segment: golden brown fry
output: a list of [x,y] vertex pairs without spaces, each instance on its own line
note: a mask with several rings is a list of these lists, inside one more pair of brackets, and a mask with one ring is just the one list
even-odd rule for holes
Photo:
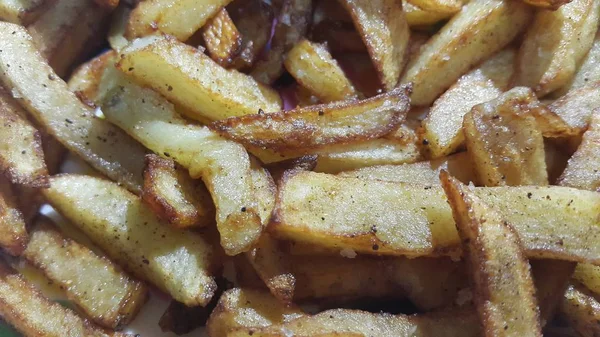
[[598,169],[600,162],[600,110],[597,109],[592,116],[587,130],[583,135],[582,141],[577,150],[569,160],[566,168],[563,172],[558,181],[560,185],[596,191],[600,190],[600,173]]
[[213,122],[209,127],[224,136],[250,146],[268,149],[283,153],[287,150],[296,151],[322,149],[328,145],[360,141],[381,137],[398,127],[403,120],[409,108],[409,99],[410,87],[405,86],[369,99],[359,101],[351,100],[307,107],[285,112],[251,115]]
[[45,62],[36,50],[28,33],[20,26],[0,22],[0,56],[0,81],[45,130],[59,140],[63,145],[86,161],[105,175],[120,182],[133,192],[140,193],[142,184],[143,159],[145,149],[122,131],[105,121],[95,117],[93,111],[78,100],[74,93],[69,91],[66,85]]
[[251,67],[260,55],[267,43],[271,35],[271,29],[274,13],[271,5],[261,0],[235,0],[226,7],[230,16],[241,35],[242,39],[240,48],[238,54],[234,60],[232,66],[237,69],[245,69]]
[[279,111],[281,107],[281,99],[275,91],[259,84],[250,77],[235,70],[226,70],[218,65],[207,56],[192,47],[165,36],[150,36],[133,42],[121,51],[121,59],[118,65],[119,69],[139,83],[153,88],[170,100],[186,108],[187,117],[198,119],[218,120],[230,117],[256,113],[261,109],[265,111]]
[[284,63],[286,68],[299,84],[307,88],[324,103],[355,98],[357,93],[354,88],[335,59],[333,59],[326,46],[308,41],[309,40],[302,40],[288,52]]
[[562,6],[555,11],[541,10],[537,12],[533,21],[526,34],[520,48],[515,70],[514,85],[532,87],[537,95],[541,97],[567,84],[573,77],[578,65],[591,47],[597,30],[597,24],[600,11],[600,2],[593,0],[575,0]]
[[266,84],[271,84],[282,75],[284,68],[283,63],[287,52],[306,35],[310,23],[312,12],[312,0],[282,0],[279,12],[277,14],[277,22],[274,28],[274,33],[270,47],[263,59],[259,60],[251,71],[251,75],[259,82]]
[[452,207],[452,211],[460,237],[468,254],[468,258],[473,273],[472,278],[475,292],[475,300],[486,336],[542,336],[539,321],[539,311],[535,298],[535,292],[528,262],[525,258],[518,235],[510,223],[478,197],[467,187],[444,171],[439,175],[444,189]]
[[175,37],[181,41],[185,41],[191,36],[224,6],[228,4],[231,0],[184,0],[180,1],[172,0],[150,0],[140,2],[137,6],[131,13],[125,36],[130,40],[152,34],[157,30]]
[[595,82],[580,88],[572,90],[548,106],[549,109],[561,118],[570,126],[580,133],[583,133],[587,128],[593,111],[600,108],[600,82]]
[[64,236],[59,232],[48,222],[41,221],[36,224],[31,232],[31,238],[22,256],[34,266],[42,270],[50,280],[64,289],[68,298],[74,303],[91,319],[96,323],[107,328],[118,329],[129,323],[136,315],[146,299],[147,289],[145,285],[125,274],[121,269],[106,258],[98,256],[88,248]]
[[271,175],[276,184],[279,185],[284,174],[288,171],[296,172],[303,171],[313,171],[317,164],[317,155],[307,155],[301,157],[295,158],[273,163],[265,166]]
[[552,93],[552,97],[559,97],[565,95],[567,92],[584,87],[592,83],[600,81],[600,31],[597,33],[593,43],[589,51],[583,59],[576,73],[570,82],[566,85]]
[[142,198],[155,212],[160,217],[176,228],[201,227],[214,223],[215,215],[215,206],[207,189],[201,181],[191,179],[188,172],[175,166],[174,161],[162,158],[154,154],[146,155],[146,167],[144,171],[144,185],[142,193]]
[[435,101],[423,123],[423,131],[421,135],[425,149],[432,158],[439,158],[455,152],[464,142],[464,134],[462,130],[463,117],[476,105],[494,99],[507,89],[512,75],[515,53],[514,49],[507,49],[500,52],[483,63],[477,68],[459,78],[457,82]]
[[0,262],[0,315],[6,321],[26,336],[53,337],[63,337],[67,334],[71,336],[112,337],[124,337],[128,335],[116,332],[107,332],[98,328],[86,320],[81,319],[77,314],[57,303],[51,301],[46,298],[30,283],[24,280],[23,277],[7,266],[4,262]]
[[45,10],[53,4],[57,0],[22,0],[18,1],[10,0],[2,0],[0,3],[0,21],[6,21],[26,26],[37,19]]
[[242,39],[240,34],[225,8],[221,8],[216,15],[211,18],[202,28],[202,33],[207,51],[211,58],[216,62],[223,67],[229,67],[241,47]]
[[436,98],[462,75],[472,67],[505,47],[525,26],[528,22],[530,17],[530,7],[518,1],[495,0],[469,1],[457,15],[423,46],[421,54],[409,64],[401,82],[405,83],[412,82],[415,88],[411,97],[411,104],[418,106],[430,105]]
[[23,109],[9,94],[0,87],[0,170],[12,183],[26,185],[33,187],[45,187],[48,183],[47,178],[48,174],[48,170],[44,161],[44,156],[42,145],[41,133],[34,127],[30,124],[26,118],[26,113]]
[[175,299],[189,306],[206,305],[214,294],[216,286],[213,276],[216,268],[217,258],[215,250],[205,238],[196,233],[176,229],[159,220],[142,200],[116,184],[99,178],[74,175],[59,175],[51,178],[51,187],[41,192],[55,208],[75,225],[82,230],[115,261],[141,279],[148,280],[160,289],[168,293]]
[[425,11],[428,11],[434,13],[444,13],[453,14],[457,12],[462,8],[463,2],[459,0],[408,0],[408,2],[417,7]]
[[453,12],[436,12],[426,11],[410,3],[406,0],[402,0],[402,6],[405,13],[406,20],[409,26],[418,28],[419,27],[431,25],[443,20],[448,19],[454,15],[459,11]]
[[570,285],[566,292],[560,308],[561,314],[569,323],[572,328],[582,337],[592,337],[600,335],[600,328],[597,323],[600,319],[600,303],[590,294],[586,290],[573,285]]
[[4,177],[0,177],[0,246],[10,254],[16,256],[21,254],[26,247],[29,237],[25,227],[25,222],[21,213],[17,207],[17,201],[13,190],[13,186]]
[[356,28],[360,34],[376,69],[381,83],[388,92],[396,87],[403,69],[407,61],[407,48],[409,40],[410,31],[400,2],[395,0],[340,0],[341,4],[350,12]]
[[79,99],[85,104],[91,107],[95,107],[97,99],[99,84],[104,71],[109,64],[115,62],[117,58],[117,54],[115,51],[111,50],[100,55],[87,62],[82,64],[74,70],[67,84],[70,91],[74,92]]

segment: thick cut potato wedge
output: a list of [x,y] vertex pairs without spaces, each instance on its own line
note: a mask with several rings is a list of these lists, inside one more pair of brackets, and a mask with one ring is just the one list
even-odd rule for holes
[[530,7],[518,1],[492,0],[478,0],[470,2],[456,15],[433,37],[423,46],[421,54],[409,64],[407,70],[402,79],[402,83],[412,82],[414,87],[411,103],[417,106],[423,106],[431,104],[436,98],[462,75],[475,65],[502,49],[516,37],[530,20]]
[[312,16],[312,0],[282,0],[278,6],[277,18],[277,22],[274,28],[273,36],[271,40],[270,48],[264,57],[256,63],[250,74],[259,82],[266,84],[271,84],[283,74],[284,70],[283,63],[287,52],[306,35]]
[[564,95],[568,92],[574,90],[587,86],[588,84],[600,81],[600,32],[597,32],[595,39],[589,51],[583,59],[576,73],[571,81],[566,85],[552,93],[552,97],[560,97]]
[[425,11],[428,11],[434,13],[448,13],[453,14],[457,12],[462,8],[463,2],[459,0],[408,0],[408,2],[417,7]]
[[514,49],[506,49],[493,56],[478,67],[459,78],[457,82],[435,101],[423,123],[423,131],[421,136],[425,149],[432,158],[443,157],[458,150],[464,142],[464,134],[462,130],[463,117],[476,105],[494,99],[507,89],[513,72],[515,53]]
[[177,228],[202,227],[214,223],[215,215],[215,206],[207,189],[201,181],[191,179],[188,172],[176,166],[172,160],[164,159],[156,155],[152,154],[146,156],[146,167],[144,171],[144,186],[142,194],[142,198],[161,218]]
[[458,10],[455,12],[436,12],[426,11],[412,4],[406,0],[402,0],[402,5],[406,20],[409,26],[415,28],[428,26],[450,18],[458,12]]
[[341,3],[351,15],[353,21],[365,44],[383,86],[388,92],[397,86],[401,73],[407,61],[407,50],[410,32],[400,1],[392,0],[340,0]]
[[600,267],[589,264],[580,263],[577,266],[573,275],[574,279],[583,285],[593,293],[600,295]]
[[13,185],[3,177],[0,177],[0,247],[10,254],[16,256],[21,254],[26,247],[29,237],[25,226],[26,224],[22,214],[18,208],[18,201],[13,190]]
[[192,47],[165,36],[151,36],[133,42],[121,51],[121,58],[118,65],[119,69],[139,83],[153,88],[175,103],[179,104],[185,108],[188,118],[216,120],[230,117],[256,113],[260,110],[273,112],[281,110],[281,100],[278,94],[273,90],[260,85],[250,77],[235,70],[224,70],[207,56]]
[[211,195],[216,208],[216,220],[221,238],[221,243],[227,254],[234,255],[249,250],[258,239],[263,227],[260,216],[259,198],[253,185],[249,156],[242,146],[232,141],[223,138],[214,132],[205,127],[189,124],[175,112],[173,105],[162,96],[150,89],[143,88],[125,79],[123,75],[114,68],[108,68],[104,75],[101,85],[103,111],[109,121],[117,125],[159,155],[172,159],[189,170],[192,178],[202,178]]
[[287,55],[284,63],[286,68],[295,79],[299,83],[308,89],[323,102],[339,101],[356,97],[356,91],[335,59],[333,59],[326,46],[321,44],[314,43],[307,40],[303,40],[291,49]]
[[9,94],[0,87],[0,171],[9,178],[12,183],[26,185],[34,187],[43,187],[47,185],[48,170],[45,163],[42,145],[41,133],[26,120],[26,113],[23,109]]
[[0,80],[6,89],[10,91],[17,100],[34,118],[49,133],[59,140],[62,144],[105,175],[120,182],[135,193],[141,192],[145,149],[126,134],[106,121],[96,118],[93,111],[78,100],[75,94],[69,91],[66,85],[45,62],[42,57],[36,50],[31,38],[24,28],[12,24],[0,22],[0,59]]
[[337,176],[346,177],[351,177],[366,180],[377,180],[393,182],[399,182],[426,185],[440,185],[439,175],[442,170],[447,171],[462,182],[467,184],[475,180],[475,174],[473,165],[469,155],[465,152],[429,161],[425,161],[409,164],[372,166],[349,171],[340,172]]
[[515,71],[514,85],[532,87],[537,95],[541,97],[568,84],[574,75],[578,65],[591,47],[597,30],[600,11],[600,2],[593,0],[575,0],[562,6],[555,11],[541,10],[537,12],[534,19],[525,36],[520,48]]
[[475,293],[475,300],[482,325],[486,336],[542,336],[539,320],[539,312],[535,297],[535,292],[529,264],[524,255],[519,238],[512,225],[475,195],[473,191],[444,171],[439,176],[450,203],[459,235],[467,252],[472,272],[472,281]]
[[595,82],[578,89],[574,89],[555,101],[548,105],[549,109],[561,118],[570,126],[575,129],[580,133],[583,133],[587,128],[593,111],[600,108],[600,82]]
[[149,208],[137,197],[114,183],[94,177],[71,175],[62,175],[51,178],[51,187],[41,192],[57,210],[82,230],[115,261],[138,277],[149,281],[181,302],[189,306],[206,305],[214,294],[216,287],[213,275],[216,265],[216,253],[211,245],[200,235],[187,231],[178,230],[159,220]]
[[137,6],[131,13],[126,32],[126,37],[131,40],[140,37],[153,34],[157,30],[170,35],[174,36],[181,41],[185,41],[190,37],[224,6],[228,4],[231,0],[185,0],[181,1],[173,0],[152,0],[140,2]]
[[117,53],[114,51],[108,51],[79,66],[79,67],[75,69],[68,81],[68,89],[76,94],[77,97],[85,104],[91,107],[96,107],[96,104],[100,81],[107,66],[116,61],[117,57]]
[[237,329],[227,336],[234,337],[251,336],[258,337],[285,337],[291,334],[298,337],[321,336],[343,336],[347,337],[370,336],[409,336],[413,335],[420,336],[473,337],[481,335],[481,330],[477,321],[477,317],[472,310],[458,310],[454,309],[451,311],[409,316],[405,315],[393,315],[386,313],[379,313],[375,314],[358,310],[338,309],[324,311],[315,315],[307,315],[297,318],[286,323],[282,323],[263,328],[251,326]]
[[600,173],[597,166],[600,165],[600,110],[597,109],[592,116],[587,130],[583,135],[582,141],[577,150],[569,160],[567,166],[557,182],[562,186],[566,186],[595,191],[599,191],[600,187]]
[[30,283],[24,280],[23,277],[7,266],[4,262],[0,262],[0,316],[25,336],[53,337],[78,336],[103,337],[124,337],[128,335],[115,332],[105,332],[58,303],[52,302],[46,298]]
[[258,58],[266,45],[271,36],[271,29],[274,16],[273,9],[271,5],[261,0],[235,0],[227,6],[227,10],[230,16],[241,35],[242,40],[238,55],[233,62],[232,66],[237,69],[246,69],[252,66]]
[[378,96],[360,101],[350,100],[306,107],[284,112],[272,113],[262,113],[213,122],[209,127],[223,136],[249,146],[272,150],[279,152],[323,149],[326,145],[361,141],[381,137],[399,127],[409,109],[409,99],[410,87],[401,87]]
[[146,286],[125,274],[121,269],[106,258],[98,256],[88,248],[70,239],[65,237],[48,223],[40,221],[30,233],[31,238],[22,256],[34,266],[43,271],[50,280],[65,290],[67,297],[91,319],[101,326],[113,329],[121,328],[132,320],[146,300],[147,292]]
[[580,336],[587,337],[592,337],[600,335],[600,328],[597,323],[600,319],[600,303],[590,294],[584,289],[571,285],[566,292],[560,308],[561,315],[568,321],[570,325]]
[[[273,220],[269,229],[276,237],[334,248],[347,248],[363,253],[392,255],[416,255],[447,254],[458,248],[459,240],[451,214],[451,210],[440,187],[345,178],[315,172],[301,172],[285,179],[280,187]],[[522,241],[527,256],[531,258],[546,258],[598,264],[600,260],[600,249],[597,244],[600,233],[596,220],[600,213],[600,196],[593,192],[558,186],[546,187],[521,187],[474,188],[476,195],[500,213],[515,229]]]
[[202,28],[202,33],[207,51],[211,58],[220,65],[224,67],[228,67],[232,63],[234,58],[237,54],[242,43],[242,39],[240,34],[225,8],[220,8],[222,9],[205,24]]
[[212,337],[224,337],[229,336],[229,333],[237,328],[250,327],[266,327],[275,324],[283,323],[305,315],[296,305],[286,306],[271,295],[267,291],[241,288],[235,288],[225,292],[221,297],[217,306],[211,315],[207,323],[207,328],[208,334]]
[[50,6],[56,1],[54,0],[2,0],[0,3],[0,20],[22,25],[27,25],[34,21]]

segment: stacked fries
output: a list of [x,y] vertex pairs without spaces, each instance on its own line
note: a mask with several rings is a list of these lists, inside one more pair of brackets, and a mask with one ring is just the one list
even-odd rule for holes
[[[564,333],[588,337],[600,335],[600,47],[600,0],[273,0],[26,0],[0,0],[0,317],[25,336],[121,336],[146,303],[151,287],[170,296],[171,303],[154,329],[183,334],[200,327],[211,337],[242,336],[538,336]],[[53,285],[74,305],[70,309],[55,303],[23,269],[25,265]],[[60,174],[58,168],[66,150],[90,165],[90,174]],[[57,226],[37,212],[41,203],[48,203],[71,224]]]

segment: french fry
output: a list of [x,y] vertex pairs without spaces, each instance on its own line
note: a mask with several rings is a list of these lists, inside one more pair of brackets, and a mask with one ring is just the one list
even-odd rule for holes
[[202,28],[202,33],[207,51],[211,58],[217,63],[223,67],[229,67],[241,47],[242,39],[240,34],[225,8],[221,8],[216,15],[211,18]]
[[600,318],[600,303],[591,295],[583,289],[571,285],[567,290],[561,305],[561,315],[569,322],[571,327],[581,336],[588,337],[596,336],[600,334],[600,330],[597,323]]
[[[311,172],[301,172],[285,178],[280,188],[273,220],[268,229],[275,237],[340,249],[347,248],[366,254],[419,256],[437,254],[451,254],[458,247],[459,241],[446,199],[439,187],[346,178]],[[524,246],[526,255],[530,258],[544,258],[597,264],[600,254],[595,243],[600,228],[596,226],[597,207],[600,197],[593,192],[555,186],[545,187],[525,186],[512,187],[475,188],[475,194],[501,214],[514,227]]]
[[356,98],[356,91],[338,64],[324,45],[311,42],[307,40],[302,40],[288,52],[284,64],[286,68],[299,84],[307,88],[324,103]]
[[597,163],[600,162],[600,153],[597,146],[600,141],[600,110],[596,110],[591,117],[588,129],[583,135],[582,141],[577,150],[569,160],[566,168],[563,172],[558,181],[560,185],[596,191],[600,189],[600,174],[597,168]]
[[16,256],[21,254],[26,247],[29,237],[25,226],[25,222],[22,214],[17,207],[17,202],[13,187],[4,177],[0,177],[0,246],[10,254]]
[[463,117],[470,111],[473,106],[489,101],[497,97],[508,88],[509,82],[512,75],[515,53],[514,49],[507,49],[498,53],[483,63],[479,67],[460,77],[457,82],[435,101],[423,123],[423,131],[421,136],[423,140],[425,150],[434,158],[442,157],[452,153],[459,149],[464,142],[464,134],[462,130]]
[[[169,294],[175,299],[189,306],[206,305],[214,294],[216,286],[213,276],[216,266],[216,253],[213,248],[201,235],[190,232],[174,229],[158,219],[150,209],[137,197],[114,183],[98,178],[74,175],[62,175],[51,178],[51,187],[42,191],[47,200],[63,215],[84,232],[115,261],[141,279],[147,280]],[[111,210],[110,214],[106,213],[107,208]]]
[[204,0],[200,2],[192,0],[177,1],[173,0],[151,0],[140,2],[137,6],[131,13],[125,36],[130,40],[155,33],[157,30],[175,37],[181,41],[185,41],[190,37],[224,6],[228,4],[231,0]]
[[552,97],[559,97],[565,95],[567,92],[584,87],[589,84],[600,81],[600,69],[598,65],[600,62],[600,32],[598,32],[589,51],[583,59],[576,73],[568,84],[552,93]]
[[475,292],[475,300],[484,331],[485,336],[542,336],[539,320],[539,311],[535,298],[535,291],[528,262],[525,258],[518,235],[510,223],[474,194],[474,192],[444,171],[440,175],[443,187],[450,202],[458,233],[468,253],[468,259],[473,273],[472,280]]
[[266,84],[271,84],[283,74],[284,68],[283,63],[287,52],[306,35],[310,23],[312,12],[312,0],[282,0],[277,13],[277,22],[275,26],[270,48],[264,57],[255,64],[251,72],[251,76],[255,78],[258,82]]
[[62,337],[67,333],[73,336],[118,337],[128,336],[121,333],[103,331],[87,321],[82,319],[73,312],[58,303],[52,302],[46,298],[31,284],[4,263],[0,262],[0,310],[0,316],[20,332],[27,336],[54,337]]
[[[400,83],[413,82],[413,93],[411,97],[411,104],[418,106],[430,105],[436,98],[462,75],[475,65],[504,48],[525,26],[529,22],[530,14],[530,8],[526,5],[517,1],[486,0],[470,2],[457,14],[433,37],[423,46],[421,54],[407,66],[407,70]],[[445,75],[441,77],[437,75],[441,73]]]
[[165,36],[151,36],[133,42],[127,47],[121,50],[121,58],[117,67],[139,83],[153,88],[170,100],[186,108],[187,117],[195,119],[202,118],[212,120],[257,113],[261,109],[265,111],[279,111],[281,107],[281,99],[276,92],[257,83],[250,77],[234,70],[225,70],[219,66],[207,56],[192,47]]
[[463,5],[462,1],[456,0],[408,0],[408,2],[417,7],[425,11],[436,13],[448,13],[453,14],[459,11]]
[[66,85],[51,69],[36,50],[31,38],[21,26],[0,22],[0,47],[3,51],[0,55],[0,80],[16,99],[47,132],[55,137],[67,148],[75,153],[101,172],[109,177],[118,181],[135,193],[140,193],[142,184],[143,158],[145,151],[143,147],[116,127],[94,116],[93,111],[78,100],[76,96],[68,90]]
[[404,86],[372,98],[360,101],[350,100],[306,107],[289,111],[268,114],[262,113],[213,122],[209,127],[223,136],[242,143],[247,146],[269,149],[278,152],[312,150],[323,148],[331,144],[342,144],[351,141],[361,141],[380,137],[397,128],[404,119],[405,115],[409,108],[409,99],[410,87]]
[[273,163],[265,166],[271,175],[277,186],[280,183],[282,178],[287,171],[297,172],[302,171],[313,171],[317,164],[317,156],[313,155],[301,156],[303,157],[294,158],[283,161]]
[[54,0],[32,0],[22,1],[2,0],[0,3],[0,21],[6,21],[17,24],[23,25],[27,25],[34,21],[50,6],[56,1]]
[[176,228],[201,227],[214,223],[215,215],[215,207],[206,188],[202,182],[191,179],[188,172],[176,166],[172,160],[164,159],[154,154],[146,155],[146,167],[144,171],[144,184],[142,198],[154,211],[160,217]]
[[48,170],[44,161],[44,155],[42,147],[42,141],[40,132],[29,123],[26,118],[26,113],[23,109],[9,94],[0,87],[0,171],[9,178],[12,183],[26,185],[34,187],[43,187],[47,185]]
[[548,105],[548,109],[549,109],[561,118],[570,126],[575,129],[580,133],[582,133],[587,129],[589,121],[594,110],[600,108],[600,100],[598,94],[600,91],[600,82],[595,82],[586,86],[570,91],[560,98]]
[[397,86],[401,73],[407,61],[407,48],[409,40],[410,31],[403,12],[401,3],[394,0],[378,0],[374,1],[362,0],[342,0],[341,3],[351,15],[353,21],[365,44],[383,86],[388,92]]
[[467,184],[475,179],[475,174],[473,165],[470,158],[466,152],[462,152],[453,155],[429,161],[424,161],[410,164],[394,165],[384,165],[367,167],[349,171],[340,172],[337,176],[344,177],[351,177],[366,180],[377,180],[393,182],[400,182],[425,185],[440,185],[439,175],[442,170],[447,171],[462,182]]
[[117,55],[115,51],[108,51],[79,66],[72,74],[67,83],[68,89],[72,92],[85,104],[91,107],[96,107],[96,103],[100,81],[104,71],[109,64],[115,62]]
[[542,10],[537,12],[534,19],[525,36],[520,48],[515,70],[514,85],[531,87],[539,97],[543,96],[566,85],[573,77],[578,65],[591,47],[597,30],[597,23],[600,12],[600,2],[591,0],[574,0],[554,11]]
[[188,169],[192,178],[202,178],[211,195],[216,208],[216,220],[221,238],[221,243],[227,254],[234,255],[249,250],[258,239],[263,229],[260,217],[261,210],[251,176],[250,158],[242,146],[234,142],[227,140],[205,127],[189,124],[175,112],[173,105],[160,95],[152,90],[140,87],[124,78],[122,74],[113,68],[107,68],[101,86],[101,97],[103,111],[109,121],[117,125],[157,154],[174,160],[182,166]]
[[228,5],[227,9],[230,16],[241,35],[242,39],[240,48],[238,54],[234,60],[232,66],[237,69],[246,69],[251,67],[258,58],[266,45],[271,36],[271,28],[274,16],[272,6],[260,0],[235,0]]
[[446,19],[450,18],[458,12],[436,12],[426,11],[412,4],[406,0],[403,0],[402,3],[403,10],[405,13],[406,20],[409,26],[417,28],[434,24]]
[[67,297],[91,319],[100,326],[112,329],[120,329],[131,321],[136,315],[146,299],[147,289],[145,285],[125,274],[121,269],[106,258],[98,256],[88,248],[70,239],[65,237],[47,222],[39,221],[30,233],[31,238],[23,255],[27,261],[42,271],[53,282],[65,290]]
[[304,315],[300,308],[294,305],[286,306],[280,302],[266,291],[240,288],[235,288],[225,292],[221,297],[217,306],[211,315],[207,323],[207,330],[209,335],[213,337],[222,337],[229,336],[229,333],[237,328],[249,326],[264,327],[274,324],[282,323]]

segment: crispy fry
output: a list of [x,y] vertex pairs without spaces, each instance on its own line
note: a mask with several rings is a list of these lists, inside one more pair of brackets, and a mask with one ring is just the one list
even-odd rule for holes
[[468,259],[473,273],[472,277],[475,293],[475,300],[486,336],[542,336],[539,321],[539,312],[535,298],[535,291],[528,262],[525,258],[518,235],[510,223],[474,194],[474,192],[454,178],[450,177],[444,170],[439,176],[450,203],[460,238],[464,243],[464,247],[468,252]]
[[339,101],[356,97],[356,92],[353,86],[342,70],[337,62],[328,51],[326,46],[308,41],[309,40],[302,40],[293,48],[288,53],[284,63],[286,68],[299,84],[307,88],[323,102]]
[[446,13],[453,14],[459,11],[463,5],[462,1],[458,0],[408,0],[408,2],[417,7],[425,11],[428,11],[434,13]]
[[580,133],[583,133],[587,128],[593,111],[600,108],[600,82],[595,82],[586,86],[570,91],[566,94],[549,105],[548,106],[549,109],[561,118],[570,126],[575,129]]
[[567,84],[574,76],[577,66],[592,46],[593,40],[596,33],[600,11],[600,2],[592,0],[575,0],[562,6],[555,11],[541,10],[537,12],[533,21],[526,34],[520,48],[515,70],[514,85],[527,86],[533,88],[537,95],[541,97]]
[[284,161],[276,162],[266,166],[273,179],[278,186],[282,178],[287,171],[297,172],[302,171],[313,171],[317,164],[317,155],[307,155],[301,157],[289,159]]
[[250,77],[234,70],[226,70],[220,67],[209,58],[194,48],[164,36],[152,36],[137,40],[121,51],[121,58],[118,65],[119,69],[141,84],[152,87],[169,99],[186,108],[187,117],[217,120],[229,117],[256,113],[260,109],[267,111],[279,111],[281,107],[281,100],[278,94],[271,89],[258,84]]
[[146,156],[146,167],[144,171],[144,186],[142,194],[142,198],[161,218],[177,228],[202,227],[214,223],[215,215],[215,207],[206,188],[202,182],[191,179],[188,172],[176,166],[172,160],[164,159],[156,155],[152,154]]
[[67,84],[70,91],[75,93],[78,98],[85,104],[91,107],[95,107],[98,93],[98,88],[103,72],[108,65],[115,62],[117,55],[115,51],[108,51],[79,66],[72,74]]
[[459,11],[453,12],[436,12],[426,11],[412,4],[406,0],[402,0],[402,6],[405,13],[406,21],[410,27],[419,27],[424,26],[431,25],[443,20],[448,19],[454,15]]
[[571,285],[567,290],[561,305],[561,313],[564,318],[566,318],[570,325],[580,336],[589,337],[598,336],[600,333],[600,329],[598,326],[598,320],[600,320],[600,303],[591,295],[583,289]]
[[[51,187],[42,191],[45,197],[63,215],[81,229],[114,260],[138,277],[150,281],[160,289],[170,294],[175,299],[189,306],[206,305],[214,293],[216,286],[212,274],[215,268],[216,253],[208,242],[200,235],[175,229],[160,221],[140,199],[114,183],[97,178],[73,175],[63,175],[51,177]],[[110,217],[106,215],[105,209],[111,209]]]
[[575,280],[586,288],[597,297],[600,293],[600,267],[589,264],[581,263],[577,265],[573,274],[573,279]]
[[6,21],[17,24],[23,25],[27,25],[34,21],[49,7],[57,0],[27,0],[23,1],[3,0],[0,3],[0,21]]
[[559,97],[565,95],[567,92],[587,86],[588,84],[600,81],[600,32],[597,32],[595,39],[589,51],[583,59],[576,73],[570,82],[566,85],[552,93],[552,97]]
[[13,190],[13,186],[4,177],[0,177],[0,246],[10,254],[16,256],[21,254],[26,247],[29,237],[25,227],[25,222],[23,216],[17,207],[17,201]]
[[351,100],[307,107],[285,112],[251,115],[213,122],[209,127],[220,134],[249,146],[269,149],[282,153],[292,150],[296,153],[303,150],[312,151],[324,148],[331,144],[339,144],[376,138],[383,136],[398,127],[403,120],[409,108],[409,99],[410,87],[400,87],[388,93],[382,94],[373,98],[360,101]]
[[131,13],[125,36],[130,40],[152,34],[158,30],[167,34],[174,36],[181,41],[185,41],[191,36],[224,6],[228,4],[231,0],[185,0],[181,1],[169,0],[152,0],[140,2],[137,6]]
[[147,294],[147,287],[140,282],[131,278],[106,258],[98,256],[86,247],[64,236],[59,232],[48,222],[39,221],[31,232],[31,237],[23,256],[29,263],[42,270],[49,279],[64,289],[69,299],[73,302],[89,317],[96,323],[104,327],[114,329],[122,328],[134,318],[145,301]]
[[274,15],[272,6],[261,0],[235,0],[226,7],[230,16],[241,35],[242,40],[239,52],[233,62],[232,66],[237,69],[245,69],[251,67],[260,55],[267,43],[271,35],[271,28]]
[[583,134],[583,138],[581,143],[577,150],[569,160],[566,168],[563,172],[558,181],[560,185],[596,191],[600,190],[600,173],[597,168],[600,161],[600,153],[598,147],[600,140],[600,110],[595,110],[588,127],[587,131]]
[[120,182],[133,192],[140,193],[142,184],[142,179],[144,148],[116,127],[94,116],[93,111],[78,100],[76,96],[68,90],[66,84],[57,76],[36,51],[31,38],[23,28],[12,24],[0,22],[0,47],[3,51],[0,55],[0,80],[3,84],[34,118],[42,126],[65,146],[107,176]]
[[73,312],[57,303],[49,301],[31,284],[4,263],[0,261],[0,308],[0,316],[19,331],[27,336],[54,337],[63,337],[67,333],[73,336],[108,337],[125,337],[125,334],[114,332],[106,332],[96,327],[88,321],[82,319]]
[[[409,64],[406,72],[401,81],[403,83],[413,82],[414,88],[410,103],[417,106],[423,106],[431,104],[436,98],[462,75],[472,67],[505,47],[525,26],[528,22],[530,17],[530,10],[527,5],[516,1],[493,0],[471,1],[456,15],[431,39],[423,47],[421,54]],[[438,76],[441,72],[445,76]]]
[[232,63],[234,58],[237,54],[241,45],[242,39],[240,34],[225,8],[221,8],[217,14],[210,19],[202,28],[202,33],[206,47],[208,53],[213,60],[223,67],[227,67]]
[[407,61],[407,48],[409,40],[410,31],[403,12],[401,2],[394,0],[342,0],[341,3],[351,15],[355,25],[365,44],[383,87],[388,91],[396,87],[403,69]]

